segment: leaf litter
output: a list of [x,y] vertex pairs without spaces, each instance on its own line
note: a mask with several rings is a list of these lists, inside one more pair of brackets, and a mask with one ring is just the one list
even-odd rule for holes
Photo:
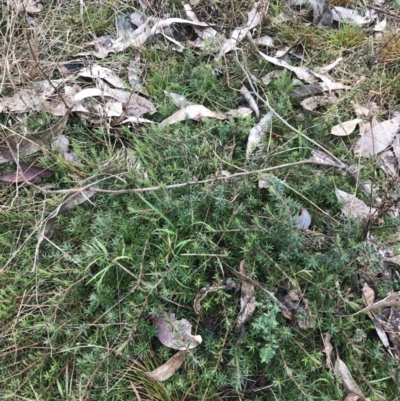
[[176,320],[174,312],[169,315],[154,317],[151,319],[157,330],[157,337],[163,345],[169,348],[182,351],[195,348],[202,343],[202,337],[199,335],[192,335],[191,332],[192,325],[186,319]]
[[[3,98],[0,104],[0,112],[15,107],[15,112],[25,112],[31,109],[38,110],[46,108],[64,117],[69,108],[82,114],[94,113],[112,119],[117,123],[137,123],[152,122],[139,116],[147,113],[151,114],[157,112],[150,100],[138,96],[131,102],[132,95],[125,91],[116,92],[126,87],[125,83],[109,69],[94,65],[90,67],[81,67],[79,71],[73,73],[75,77],[88,77],[96,80],[96,87],[82,90],[77,85],[74,95],[64,102],[49,100],[54,91],[43,97],[28,91],[18,93],[12,100]],[[119,52],[131,46],[136,47],[144,43],[152,36],[159,33],[168,37],[166,28],[175,23],[190,23],[186,20],[159,20],[153,17],[147,19],[136,13],[117,20],[117,39],[107,36],[95,39],[93,43],[97,57],[105,57],[111,52]],[[148,377],[158,381],[168,380],[182,364],[188,349],[202,343],[197,336],[191,336],[191,324],[184,319],[178,321],[173,313],[167,318],[153,318],[158,329],[160,341],[174,349],[181,349],[181,340],[186,346],[164,364],[152,372],[145,373]],[[335,83],[326,73],[337,65],[336,61],[316,72],[304,67],[293,67],[275,55],[270,62],[293,72],[301,79],[310,85],[303,86],[297,91],[297,96],[303,96],[309,91],[317,93],[350,88],[339,83]],[[252,111],[247,108],[232,110],[223,114],[215,113],[201,105],[193,105],[184,98],[182,102],[177,101],[176,105],[187,113],[169,116],[161,125],[171,124],[191,118],[197,120],[207,117],[222,119],[229,117],[244,116],[250,115]],[[262,20],[267,2],[259,1],[248,14],[248,21],[246,25],[233,31],[230,38],[223,42],[218,55],[221,56],[234,49]],[[314,23],[323,26],[330,26],[333,20],[342,22],[361,23],[359,18],[367,18],[352,12],[352,18],[344,18],[345,11],[335,7],[332,12],[327,1],[312,1]],[[282,313],[293,316],[308,313],[309,320],[306,324],[302,318],[298,323],[302,329],[313,327],[316,318],[310,314],[305,300],[303,309],[298,308],[299,296],[291,292],[282,302]],[[202,46],[205,40],[213,39],[219,44],[221,37],[218,32],[208,25],[199,21],[189,5],[185,5],[185,11],[200,40],[196,45]],[[342,212],[356,218],[364,218],[376,210],[367,207],[363,202],[341,191],[340,198],[346,202]],[[254,287],[246,281],[242,283],[241,310],[235,330],[241,330],[238,326],[242,327],[254,311],[243,313],[244,308],[254,296]],[[67,206],[60,205],[49,217],[42,234],[47,230],[50,238],[53,223],[51,219],[92,197],[87,190],[82,201],[66,197],[64,201]],[[333,104],[335,96],[321,96],[305,99],[301,104],[304,109],[314,115],[324,115],[314,110],[318,107]],[[144,85],[140,78],[142,73],[136,66],[139,58],[135,57],[128,68],[129,74],[128,78],[133,90],[147,94]],[[360,133],[364,133],[361,124],[363,115],[356,119],[344,122],[333,128],[333,135],[342,136],[349,135],[360,123]],[[51,144],[71,163],[76,156],[69,152],[67,138],[60,134]],[[246,153],[246,159],[260,143],[265,132],[258,132],[249,137]],[[336,161],[326,156],[323,152],[313,151],[312,159],[320,163],[338,167]],[[307,229],[311,223],[311,217],[306,209],[302,207],[302,212],[297,221],[297,227]],[[358,390],[349,380],[344,368],[340,365],[337,370],[348,391]],[[243,86],[242,92],[257,117],[259,109],[247,88]],[[361,144],[357,143],[355,154],[366,154],[368,130]],[[273,48],[273,39],[265,36],[254,40],[259,45]],[[229,289],[228,280],[225,286],[214,285],[202,289],[204,297],[215,289]],[[101,97],[97,110],[88,102],[84,106],[83,101],[92,97]],[[274,78],[280,75],[282,71],[274,71],[263,80],[266,85]],[[195,306],[196,313],[201,312],[201,299],[196,297]],[[373,143],[373,155],[381,153],[379,143]],[[166,339],[172,331],[174,339],[178,335],[178,344]],[[98,84],[97,80],[103,80],[118,89],[111,88],[105,84]],[[376,130],[370,142],[381,141],[380,134],[377,140]],[[395,146],[395,135],[385,149],[391,145]],[[175,324],[186,327],[184,331],[175,328]],[[348,396],[362,397],[351,391]],[[129,19],[132,24],[136,25],[137,29],[126,23]],[[358,212],[353,211],[354,207],[359,208]],[[29,167],[24,172],[30,174]],[[338,20],[339,10],[342,14]],[[172,37],[168,39],[175,43]],[[285,56],[289,50],[283,52]]]
[[[255,296],[254,285],[248,282],[243,281],[241,286],[240,310],[235,326],[235,332],[241,332],[244,327],[245,323],[250,320],[255,311]],[[243,259],[240,263],[239,270],[242,275],[247,276],[246,266]]]

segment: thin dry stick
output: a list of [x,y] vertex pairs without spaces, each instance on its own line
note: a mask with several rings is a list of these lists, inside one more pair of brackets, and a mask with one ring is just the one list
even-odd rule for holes
[[183,183],[167,185],[139,188],[120,190],[110,190],[98,188],[92,188],[93,183],[87,185],[83,187],[69,189],[67,190],[50,190],[40,189],[43,194],[62,194],[78,192],[85,190],[89,190],[95,192],[117,194],[139,193],[169,189],[179,188],[189,186],[205,184],[223,180],[230,180],[234,178],[256,174],[264,173],[284,168],[305,164],[322,164],[320,163],[308,160],[284,164],[259,170],[247,171],[232,174],[228,176],[223,176],[197,181],[190,181]]

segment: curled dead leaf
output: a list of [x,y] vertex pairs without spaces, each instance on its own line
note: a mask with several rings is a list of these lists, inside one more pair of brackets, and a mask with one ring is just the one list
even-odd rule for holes
[[361,220],[367,218],[371,214],[375,214],[377,209],[367,206],[364,202],[353,195],[337,189],[335,191],[338,201],[343,202],[344,203],[341,209],[344,215],[355,218]]
[[246,158],[247,160],[260,143],[267,130],[271,125],[273,113],[269,112],[260,120],[258,124],[253,127],[250,131],[247,144],[246,153]]
[[259,109],[257,104],[253,97],[249,91],[245,86],[242,86],[240,90],[240,93],[242,93],[247,102],[249,106],[254,112],[257,118],[258,116],[259,118]]
[[306,208],[304,207],[301,208],[301,213],[297,220],[296,226],[301,229],[308,229],[311,224],[312,219],[310,214]]
[[353,393],[363,398],[365,398],[361,390],[353,378],[350,371],[345,363],[337,356],[335,364],[334,371],[336,377],[343,385],[347,394]]
[[332,370],[333,368],[332,360],[331,359],[331,355],[333,351],[333,346],[331,345],[331,341],[332,337],[330,333],[325,333],[322,338],[324,346],[324,348],[322,352],[325,353],[326,357],[326,366],[327,368]]
[[[241,308],[236,322],[235,329],[236,332],[240,332],[245,323],[250,320],[255,310],[255,294],[254,287],[251,283],[243,281],[241,287],[241,295],[240,304]],[[247,275],[244,259],[240,263],[240,267],[239,269],[241,274],[245,276]]]
[[363,299],[365,305],[368,306],[372,304],[373,304],[375,297],[375,291],[370,287],[369,287],[367,283],[364,283],[362,291]]
[[191,105],[183,108],[179,110],[175,113],[161,122],[160,125],[162,126],[171,125],[184,120],[188,119],[192,119],[197,121],[206,118],[215,118],[221,120],[226,119],[226,115],[216,113],[201,105]]
[[164,381],[168,379],[180,368],[184,361],[187,351],[179,351],[173,356],[165,363],[154,370],[150,372],[144,372],[144,375],[153,380],[160,382]]
[[357,141],[354,149],[354,153],[362,157],[366,157],[378,154],[383,151],[390,146],[394,139],[397,132],[398,132],[400,123],[397,118],[392,118],[392,119],[384,121],[376,125],[362,135]]
[[156,317],[152,318],[153,324],[158,328],[157,336],[161,343],[167,347],[178,350],[188,350],[197,347],[202,341],[202,337],[198,335],[192,336],[191,331],[192,325],[185,319],[178,320],[175,318],[175,314],[171,313],[169,317],[165,316]]
[[347,136],[351,134],[355,129],[358,124],[362,123],[363,120],[359,118],[351,120],[347,121],[346,121],[332,127],[331,132],[332,135],[339,136]]
[[315,96],[304,99],[300,104],[303,108],[306,113],[309,114],[316,116],[321,116],[325,114],[316,110],[317,108],[329,105],[331,105],[337,102],[337,100],[336,96],[332,95],[328,96]]

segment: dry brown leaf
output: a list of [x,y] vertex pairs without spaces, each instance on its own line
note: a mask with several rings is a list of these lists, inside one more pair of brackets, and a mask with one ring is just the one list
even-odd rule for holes
[[317,116],[321,116],[325,114],[314,110],[317,109],[315,108],[331,105],[337,102],[337,98],[333,95],[327,96],[323,95],[325,96],[315,96],[308,98],[304,99],[300,104],[303,108],[306,113],[312,115]]
[[242,108],[228,110],[225,114],[227,117],[228,118],[240,118],[238,117],[245,118],[251,116],[251,115],[253,111],[249,108],[245,107],[240,107]]
[[394,139],[396,133],[398,132],[400,124],[398,118],[392,118],[392,119],[384,121],[376,125],[371,129],[364,133],[357,141],[354,149],[354,153],[362,157],[367,157],[372,155],[376,155],[383,151],[391,145]]
[[[215,43],[217,38],[220,36],[218,32],[211,27],[199,27],[195,25],[193,26],[194,30],[201,40],[205,47],[204,39]],[[184,4],[184,6],[185,12],[189,20],[193,21],[197,24],[200,22],[196,15],[193,11],[191,7],[193,4],[193,2],[190,6],[189,4]]]
[[246,151],[246,158],[247,160],[260,143],[267,130],[271,125],[273,113],[269,112],[260,120],[258,124],[251,129],[249,134]]
[[330,85],[329,86],[324,82],[319,82],[309,85],[302,86],[298,88],[297,88],[291,92],[289,96],[292,97],[298,97],[314,95],[320,93],[327,91],[332,91],[344,89],[351,89],[351,87],[343,85],[344,84],[334,82]]
[[250,92],[245,86],[242,86],[240,90],[240,93],[243,95],[249,106],[254,112],[257,118],[258,116],[259,118],[259,109],[257,104]]
[[331,355],[333,351],[333,346],[332,348],[331,341],[332,337],[330,333],[325,333],[322,338],[324,346],[324,348],[322,352],[325,353],[326,357],[326,366],[327,368],[332,370],[333,369],[332,358],[331,360]]
[[333,20],[340,23],[344,23],[342,22],[354,24],[360,26],[370,23],[373,20],[370,18],[361,16],[356,10],[351,9],[337,6],[338,7],[333,7],[332,13],[333,15]]
[[186,350],[195,348],[202,343],[202,337],[198,335],[192,336],[191,331],[192,325],[185,319],[178,320],[175,318],[175,314],[172,313],[168,316],[153,317],[152,322],[158,328],[157,336],[161,343],[167,347],[177,350]]
[[0,143],[0,164],[13,160],[14,160],[14,156],[21,157],[32,154],[46,147],[60,136],[65,126],[68,119],[68,113],[66,113],[53,127],[33,134],[23,134],[15,133],[7,137],[7,143]]
[[258,38],[255,38],[254,41],[257,45],[261,46],[270,47],[274,47],[274,43],[272,38],[269,36],[266,35]]
[[164,381],[168,379],[180,368],[184,361],[187,351],[179,351],[173,356],[165,363],[154,370],[150,372],[144,372],[144,375],[153,380],[160,382]]
[[353,378],[346,364],[337,356],[334,371],[335,375],[339,381],[341,381],[344,387],[347,394],[352,393],[359,395],[361,397],[365,398],[361,390]]
[[37,0],[11,0],[10,5],[18,12],[36,13],[41,12],[43,9],[43,5]]
[[[236,322],[235,329],[236,332],[240,332],[245,323],[250,320],[255,310],[255,294],[254,287],[251,283],[243,281],[241,287],[241,297],[240,302],[241,308]],[[247,274],[244,260],[240,261],[240,266],[239,270],[242,275],[246,276]]]
[[111,70],[108,68],[102,67],[98,65],[94,64],[90,66],[82,68],[77,72],[77,76],[79,77],[96,78],[100,78],[105,80],[112,85],[117,88],[124,88],[125,86],[124,82]]
[[169,97],[170,97],[173,102],[177,107],[182,108],[193,105],[193,103],[187,100],[185,96],[176,93],[165,91],[164,90],[164,94]]
[[276,70],[268,73],[261,78],[261,81],[266,85],[267,85],[274,79],[280,78],[283,75],[284,71],[285,70]]
[[[211,286],[207,286],[200,289],[196,296],[194,303],[194,310],[198,315],[202,315],[203,309],[201,305],[201,301],[211,292],[215,292],[219,290],[228,290],[236,288],[236,283],[231,280],[233,279],[228,279],[225,285],[221,282],[213,285]],[[230,175],[228,172],[228,176]]]
[[335,60],[335,61],[328,65],[321,67],[318,72],[321,74],[326,74],[334,68],[335,68],[337,64],[343,60],[342,56],[341,58],[340,56],[339,58]]
[[289,65],[286,61],[282,60],[281,60],[276,57],[267,56],[267,55],[259,51],[258,53],[267,61],[271,63],[272,64],[285,68],[290,71],[294,72],[297,77],[298,78],[308,83],[316,83],[317,81],[316,77],[314,75],[308,68],[304,67],[296,67]]
[[312,150],[311,154],[313,155],[307,160],[314,162],[318,164],[334,166],[338,166],[338,163],[324,152],[317,150]]
[[171,125],[181,121],[185,121],[187,119],[192,119],[198,121],[204,118],[215,118],[221,120],[225,119],[226,117],[225,115],[216,113],[210,110],[202,105],[191,105],[183,108],[179,110],[175,113],[160,123],[161,126]]
[[372,304],[373,304],[375,297],[375,291],[370,287],[369,287],[367,283],[364,283],[362,291],[363,300],[365,305],[368,306]]
[[79,157],[75,154],[70,152],[69,149],[69,141],[64,135],[60,135],[56,140],[52,142],[51,146],[53,150],[56,150],[60,152],[66,161],[71,162],[75,162],[73,163],[79,162]]
[[359,199],[355,196],[344,191],[342,191],[336,188],[335,193],[337,198],[339,202],[345,202],[341,209],[343,213],[347,216],[362,220],[366,218],[370,215],[376,214],[376,208],[368,207],[363,201]]
[[268,4],[268,0],[262,0],[255,3],[252,9],[248,13],[248,20],[245,26],[240,28],[236,28],[231,34],[230,38],[229,38],[222,42],[220,50],[218,54],[217,59],[223,56],[223,55],[236,48],[240,42],[244,39],[249,31],[260,24]]
[[362,123],[363,120],[359,118],[351,120],[347,121],[346,121],[332,127],[331,132],[332,135],[339,136],[347,136],[354,132],[354,131],[358,124]]
[[366,107],[362,106],[358,104],[354,104],[353,107],[354,110],[358,118],[366,117],[369,115],[370,111],[370,109]]
[[330,27],[332,25],[333,19],[332,11],[328,0],[310,0],[310,2],[313,6],[313,22],[315,25],[326,26]]

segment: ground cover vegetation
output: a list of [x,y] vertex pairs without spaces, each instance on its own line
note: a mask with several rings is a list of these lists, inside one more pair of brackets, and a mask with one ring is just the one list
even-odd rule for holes
[[[372,302],[363,303],[369,287],[378,301],[400,291],[397,256],[400,252],[397,215],[398,169],[390,175],[376,151],[353,153],[358,144],[358,133],[331,135],[331,128],[354,118],[354,104],[372,110],[365,119],[376,125],[389,119],[395,124],[400,88],[398,81],[400,49],[397,27],[400,15],[397,2],[369,2],[379,17],[361,25],[351,21],[321,25],[315,18],[318,8],[313,3],[296,6],[280,0],[263,1],[262,18],[233,49],[218,56],[221,46],[212,41],[202,48],[185,45],[199,38],[198,27],[175,23],[172,43],[159,32],[138,46],[125,46],[107,53],[95,40],[107,34],[112,47],[117,36],[115,21],[138,11],[145,18],[186,18],[184,3],[170,0],[152,1],[94,0],[75,2],[60,1],[2,2],[0,20],[0,137],[0,172],[2,177],[0,224],[0,398],[6,400],[362,400],[396,400],[399,396],[398,300],[394,298],[374,310],[351,316]],[[58,68],[66,63],[73,72],[94,64],[107,68],[123,81],[124,89],[152,102],[138,101],[145,114],[130,115],[126,99],[123,114],[106,114],[103,103],[122,95],[102,86],[111,95],[83,104],[69,103],[65,71]],[[237,27],[245,27],[255,3],[251,1],[191,2],[197,17],[228,39]],[[309,84],[310,73],[342,57],[331,73],[325,96],[335,96],[318,109],[306,110],[295,92]],[[161,123],[180,109],[166,91],[184,96],[184,100],[219,114],[216,118],[188,118],[172,124]],[[18,98],[7,100],[23,89],[29,90],[40,81],[57,88],[46,101],[48,110],[23,102],[25,109],[17,111]],[[173,325],[173,315],[191,323],[192,334],[201,336],[202,341],[191,338],[193,348],[173,346],[180,338],[178,322],[174,340],[163,341],[160,333],[163,317],[167,333]],[[173,357],[181,361],[166,381],[148,374]],[[74,77],[74,96],[102,79],[82,74]],[[298,85],[299,72],[283,67],[276,54],[280,49],[286,54],[285,63],[305,68],[306,84]],[[363,1],[330,1],[330,5],[365,12]],[[262,133],[249,141],[249,133],[268,112],[271,117]],[[245,107],[253,115],[226,118],[228,111]],[[274,40],[273,48],[257,47],[257,39],[267,35]],[[70,142],[63,148],[50,143],[61,134]],[[358,198],[338,200],[337,188]],[[55,113],[52,102],[57,95],[64,96]],[[278,70],[269,83],[261,78]],[[330,164],[320,161],[325,148]],[[383,29],[373,28],[384,19],[388,22]],[[333,80],[346,88],[332,90]],[[139,52],[140,64],[130,64]],[[132,90],[133,82],[140,82],[140,90]],[[116,110],[116,103],[108,103],[108,110]],[[26,136],[29,141],[14,140]]]

